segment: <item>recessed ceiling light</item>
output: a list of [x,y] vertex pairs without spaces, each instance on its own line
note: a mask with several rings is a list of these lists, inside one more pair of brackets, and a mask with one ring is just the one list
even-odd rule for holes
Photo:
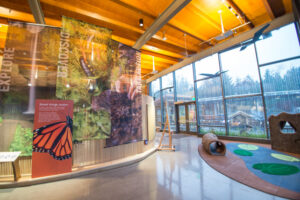
[[144,26],[143,19],[141,17],[139,20],[139,26],[142,27]]

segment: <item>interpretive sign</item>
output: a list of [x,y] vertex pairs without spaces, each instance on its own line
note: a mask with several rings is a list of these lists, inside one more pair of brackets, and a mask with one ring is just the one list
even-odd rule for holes
[[33,140],[32,170],[32,177],[39,177],[63,173],[70,172],[72,167],[72,161],[71,157],[72,153],[72,143],[73,109],[73,101],[67,100],[36,100],[35,109]]

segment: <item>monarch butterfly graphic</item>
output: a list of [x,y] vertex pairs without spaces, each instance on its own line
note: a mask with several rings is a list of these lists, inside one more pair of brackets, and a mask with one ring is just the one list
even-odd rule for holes
[[66,121],[57,122],[44,126],[33,131],[34,134],[33,139],[33,151],[38,152],[46,152],[50,154],[54,159],[59,160],[64,160],[70,158],[72,154],[72,129],[73,121],[71,117],[70,116],[66,116]]

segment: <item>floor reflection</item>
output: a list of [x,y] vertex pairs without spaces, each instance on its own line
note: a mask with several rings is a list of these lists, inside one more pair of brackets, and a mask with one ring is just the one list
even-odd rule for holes
[[[197,148],[202,139],[195,136],[183,135],[175,135],[173,139],[176,150],[175,152],[161,151],[157,152],[141,162],[128,166],[108,171],[67,180],[21,188],[9,189],[0,190],[0,200],[30,199],[32,200],[39,199],[107,199],[111,200],[118,199],[126,200],[135,199],[144,200],[152,199],[165,200],[172,199],[176,200],[183,199],[224,200],[229,199],[238,200],[242,199],[269,200],[278,200],[283,198],[277,197],[264,193],[241,184],[224,176],[207,165],[200,157]],[[155,141],[159,141],[159,133]],[[166,142],[169,138],[165,138]]]

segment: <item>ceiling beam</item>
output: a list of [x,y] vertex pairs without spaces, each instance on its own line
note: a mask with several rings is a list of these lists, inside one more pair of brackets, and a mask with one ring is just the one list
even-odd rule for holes
[[[285,14],[285,8],[282,0],[263,0],[263,2],[269,15],[271,18],[272,19],[276,18],[281,16]],[[272,17],[273,15],[273,18]]]
[[[160,71],[165,69],[171,66],[171,65],[159,63],[156,61],[155,62],[155,69]],[[141,63],[143,67],[143,68],[148,69],[153,69],[153,61],[142,61]]]
[[163,59],[170,60],[175,62],[179,62],[183,60],[178,58],[177,58],[161,54],[146,50],[143,50],[142,48],[141,53],[143,54],[152,55],[150,56],[158,57]]
[[45,21],[43,12],[41,7],[40,2],[39,0],[28,0],[29,5],[31,9],[33,15],[36,22],[36,23],[41,24],[45,24]]
[[[126,3],[119,0],[111,0],[111,1],[116,3],[117,4],[132,10],[132,11],[136,11],[134,12],[141,14],[145,16],[153,19],[154,21],[156,18],[156,16],[155,16],[150,13],[144,11],[140,9]],[[172,24],[168,23],[166,25],[174,29],[186,34],[187,35],[202,42],[205,41],[204,39],[199,37],[194,34],[192,34]]]
[[250,22],[248,25],[251,29],[255,27],[254,26],[253,24],[245,14],[233,1],[234,0],[226,0],[226,1],[237,13],[239,15],[243,18],[244,18],[245,22]]
[[133,46],[133,48],[138,49],[138,50],[151,39],[154,34],[159,30],[174,16],[192,0],[174,0],[168,8],[158,17],[144,33],[136,42]]
[[275,17],[275,16],[272,10],[268,1],[269,0],[262,0],[264,5],[269,17],[273,20]]

